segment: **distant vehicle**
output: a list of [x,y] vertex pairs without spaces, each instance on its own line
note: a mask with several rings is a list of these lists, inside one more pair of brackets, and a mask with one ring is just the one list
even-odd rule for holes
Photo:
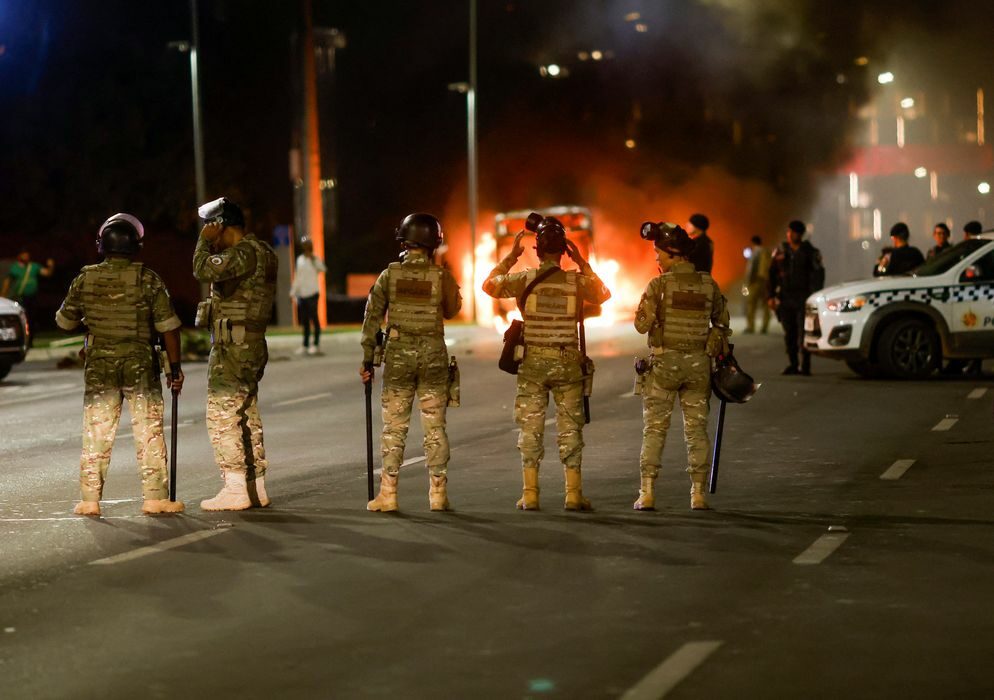
[[816,355],[844,360],[851,369],[862,376],[886,375],[898,378],[919,379],[927,377],[942,366],[943,359],[994,358],[994,235],[986,234],[962,242],[923,264],[911,274],[846,283],[821,290],[807,299],[805,323],[805,348]]
[[[593,217],[590,208],[572,205],[536,209],[523,209],[496,214],[496,264],[506,255],[512,246],[516,235],[525,228],[524,224],[529,214],[534,211],[544,216],[556,217],[566,228],[568,238],[575,243],[585,259],[589,260],[594,249]],[[527,232],[523,241],[524,251],[515,270],[538,266],[538,260],[534,248],[534,233]],[[515,309],[514,300],[494,300],[496,314],[506,318],[511,310]],[[600,306],[585,305],[585,316],[590,317],[600,314]],[[561,263],[565,269],[575,268],[570,259],[564,255]]]
[[14,365],[24,360],[29,346],[30,339],[28,321],[23,308],[14,301],[0,297],[0,380],[6,377]]

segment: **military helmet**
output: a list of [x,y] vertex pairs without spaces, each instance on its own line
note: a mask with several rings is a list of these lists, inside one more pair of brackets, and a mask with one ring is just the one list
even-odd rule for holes
[[396,240],[431,250],[438,248],[444,240],[444,235],[439,220],[431,214],[423,213],[413,213],[404,218],[400,225],[396,230]]
[[554,217],[548,216],[544,217],[536,212],[532,212],[527,218],[525,224],[526,229],[536,234],[536,245],[537,253],[541,256],[547,254],[563,254],[566,250],[566,230],[564,225]]
[[663,222],[656,223],[646,222],[640,227],[640,235],[643,239],[653,241],[656,248],[675,256],[686,257],[690,255],[693,250],[694,242],[683,228],[675,224]]
[[729,354],[718,358],[716,362],[716,367],[711,376],[711,383],[714,394],[727,403],[745,403],[754,395],[758,388],[752,377],[744,372],[739,366],[733,355]]
[[207,223],[219,223],[225,226],[243,227],[245,223],[244,213],[240,207],[226,197],[220,197],[220,198],[204,204],[198,208],[198,215]]
[[138,218],[126,213],[117,213],[107,219],[99,228],[97,243],[98,252],[102,255],[116,254],[121,255],[135,255],[141,250],[144,233],[143,225]]

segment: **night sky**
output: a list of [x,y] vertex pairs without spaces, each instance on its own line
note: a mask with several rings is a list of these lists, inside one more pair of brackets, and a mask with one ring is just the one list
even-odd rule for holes
[[[966,91],[991,83],[993,9],[975,2],[866,2],[561,0],[479,0],[479,115],[481,227],[499,210],[567,203],[592,205],[604,223],[599,238],[609,254],[629,245],[642,219],[684,221],[696,209],[711,213],[715,230],[746,238],[759,228],[775,232],[807,204],[820,173],[830,172],[847,156],[855,109],[865,101],[881,61],[903,62],[921,84]],[[188,265],[196,230],[188,57],[165,45],[189,37],[189,7],[186,1],[64,0],[0,0],[0,183],[0,259],[26,245],[38,259],[54,253],[60,271],[43,300],[54,305],[81,264],[96,261],[93,237],[102,219],[121,209],[139,215],[149,232],[144,259],[163,274],[185,312],[197,296]],[[353,272],[375,272],[393,257],[392,229],[405,214],[419,209],[437,213],[456,240],[465,228],[465,98],[446,86],[466,79],[468,6],[464,0],[313,0],[314,24],[342,30],[349,45],[338,53],[334,82],[322,88],[326,152],[337,154],[341,241],[327,256],[343,256]],[[289,40],[300,20],[299,3],[255,0],[199,0],[208,198],[226,194],[244,203],[260,235],[294,218],[287,152],[293,143],[296,65]],[[538,66],[555,62],[568,72],[557,80],[539,75]],[[605,59],[580,61],[579,52],[603,51]],[[872,59],[867,69],[853,64],[858,55]],[[732,274],[718,263],[719,280]]]

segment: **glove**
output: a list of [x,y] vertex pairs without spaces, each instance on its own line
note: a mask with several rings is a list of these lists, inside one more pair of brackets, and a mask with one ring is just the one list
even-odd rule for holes
[[718,327],[712,327],[709,332],[706,342],[705,350],[707,355],[713,358],[728,354],[730,350],[728,340],[729,330]]

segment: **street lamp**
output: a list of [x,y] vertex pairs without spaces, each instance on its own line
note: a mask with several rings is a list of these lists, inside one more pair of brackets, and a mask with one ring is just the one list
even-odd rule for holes
[[877,78],[879,84],[888,84],[893,83],[895,78],[893,73],[888,71],[883,73],[879,74]]
[[197,0],[190,0],[191,28],[191,41],[170,41],[166,47],[190,54],[193,133],[195,168],[195,183],[196,197],[198,205],[206,201],[205,171],[203,141],[202,116],[199,83],[198,49],[199,41],[199,27],[197,7]]

